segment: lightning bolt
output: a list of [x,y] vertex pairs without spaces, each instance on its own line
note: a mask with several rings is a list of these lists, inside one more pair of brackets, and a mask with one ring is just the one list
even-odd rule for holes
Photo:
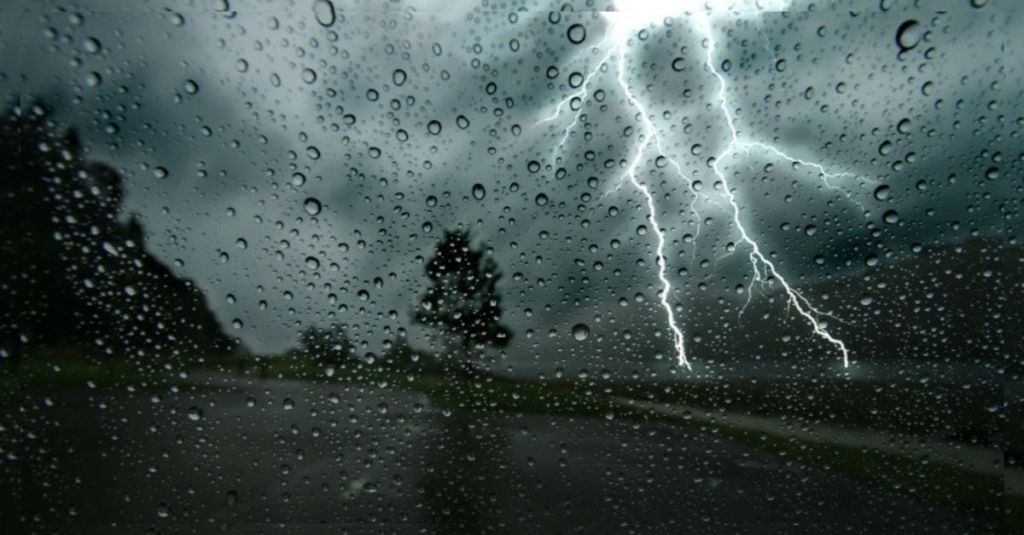
[[[564,132],[552,158],[557,160],[565,149],[569,137],[578,124],[584,109],[583,101],[589,96],[589,87],[604,66],[614,59],[616,64],[616,82],[628,103],[636,112],[642,127],[630,160],[615,189],[627,181],[645,198],[647,209],[647,217],[657,240],[656,248],[658,275],[661,286],[658,296],[673,335],[677,361],[680,366],[691,369],[685,346],[685,337],[668,299],[673,289],[667,275],[667,258],[665,252],[665,233],[658,220],[654,196],[649,186],[637,178],[645,155],[653,147],[659,157],[664,158],[688,187],[692,197],[689,207],[698,224],[696,235],[700,232],[700,216],[695,205],[702,196],[694,187],[694,182],[665,150],[661,136],[643,102],[631,89],[626,77],[628,41],[633,31],[654,22],[687,14],[692,19],[694,28],[706,42],[705,66],[718,82],[717,102],[730,134],[729,141],[713,159],[712,170],[723,186],[725,204],[741,242],[750,250],[748,257],[753,275],[746,301],[740,311],[741,315],[750,303],[754,285],[777,281],[787,296],[787,307],[793,309],[808,322],[816,335],[833,346],[841,353],[844,366],[849,367],[849,351],[844,342],[828,333],[825,317],[835,317],[817,308],[790,284],[763,252],[760,246],[743,223],[740,204],[722,167],[725,162],[740,152],[748,155],[751,151],[760,150],[795,165],[808,167],[817,172],[818,178],[827,189],[841,193],[847,199],[860,206],[850,193],[832,182],[836,180],[857,177],[853,173],[829,171],[824,165],[792,156],[773,144],[740,138],[729,103],[727,80],[713,63],[717,45],[711,25],[711,13],[726,10],[734,14],[756,14],[765,10],[755,5],[755,10],[739,12],[733,6],[720,9],[707,5],[681,10],[679,3],[635,0],[642,8],[631,2],[629,10],[602,13],[609,24],[608,36],[597,47],[606,51],[603,57],[587,75],[579,89],[561,100],[551,114],[537,121],[537,125],[556,121],[566,107],[576,109],[573,119]],[[783,0],[764,0],[776,9],[784,8]]]
[[[798,291],[791,286],[768,258],[763,254],[759,245],[749,234],[740,216],[740,206],[724,172],[721,167],[723,162],[738,149],[762,148],[788,161],[810,166],[819,171],[823,181],[831,188],[828,179],[840,176],[828,173],[822,165],[797,159],[788,155],[783,151],[773,146],[759,142],[740,141],[728,100],[728,85],[725,78],[714,64],[714,55],[717,44],[712,31],[710,16],[707,12],[699,12],[694,14],[695,25],[707,42],[705,64],[719,83],[718,102],[730,134],[730,141],[714,159],[712,169],[723,185],[723,190],[731,210],[734,225],[742,240],[750,249],[749,259],[753,269],[755,282],[765,280],[764,275],[769,274],[781,285],[787,295],[789,304],[810,323],[814,333],[834,346],[842,355],[844,367],[849,367],[849,351],[844,342],[830,334],[820,318],[828,315],[817,309]],[[758,269],[759,265],[765,269]]]

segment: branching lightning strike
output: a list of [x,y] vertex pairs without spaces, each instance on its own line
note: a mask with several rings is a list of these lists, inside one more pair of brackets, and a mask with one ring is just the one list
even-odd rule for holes
[[749,259],[753,275],[746,302],[740,312],[749,304],[755,283],[765,284],[770,279],[778,282],[786,294],[788,306],[808,321],[815,334],[833,346],[841,353],[844,366],[849,366],[849,351],[845,343],[828,332],[826,322],[821,318],[834,316],[817,308],[788,282],[766,255],[743,223],[740,204],[722,167],[725,162],[740,152],[748,154],[753,150],[761,150],[796,165],[806,166],[816,171],[824,187],[840,193],[853,203],[860,205],[849,192],[835,185],[832,181],[856,176],[847,172],[831,172],[821,164],[793,157],[773,144],[740,138],[730,106],[727,80],[714,64],[714,57],[717,45],[711,23],[712,13],[725,11],[734,15],[756,15],[768,8],[781,9],[783,0],[761,0],[772,5],[757,7],[753,10],[739,11],[730,2],[689,2],[698,5],[680,6],[679,2],[648,0],[633,0],[625,10],[603,13],[609,24],[606,38],[597,46],[606,52],[585,78],[579,89],[560,101],[551,115],[539,120],[538,125],[557,120],[566,107],[577,108],[556,149],[556,160],[579,122],[584,109],[583,102],[589,95],[591,83],[611,61],[615,59],[616,81],[626,100],[636,112],[642,127],[627,168],[620,178],[619,183],[629,182],[645,198],[648,219],[657,240],[656,256],[661,289],[658,295],[672,333],[678,364],[689,369],[691,365],[686,353],[685,338],[669,299],[672,287],[667,275],[667,258],[665,252],[666,233],[658,221],[654,195],[648,185],[638,179],[638,175],[644,156],[653,146],[660,158],[664,158],[687,185],[693,197],[689,208],[698,223],[697,236],[700,231],[700,217],[695,204],[702,196],[694,187],[694,181],[683,172],[681,165],[665,151],[661,136],[643,102],[631,89],[626,77],[628,41],[634,31],[651,23],[686,15],[705,42],[705,66],[718,83],[717,102],[730,136],[728,142],[713,159],[712,170],[722,186],[722,194],[740,241],[749,248]]

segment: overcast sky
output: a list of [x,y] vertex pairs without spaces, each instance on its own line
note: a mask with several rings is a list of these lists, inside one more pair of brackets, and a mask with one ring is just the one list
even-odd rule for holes
[[[40,97],[55,106],[58,119],[79,129],[92,157],[118,167],[126,179],[125,213],[137,213],[148,234],[147,248],[202,288],[225,327],[258,353],[287,349],[306,324],[344,323],[364,351],[376,351],[401,328],[425,287],[424,263],[443,230],[462,224],[489,246],[502,271],[505,320],[517,334],[506,359],[509,367],[556,363],[571,368],[671,357],[670,335],[658,299],[655,248],[644,197],[622,178],[644,125],[619,83],[614,58],[589,81],[579,122],[560,146],[574,110],[540,124],[617,43],[605,16],[609,2],[426,1],[106,2],[13,2],[0,7],[4,94]],[[1020,234],[1022,85],[1020,61],[1024,20],[1019,2],[943,2],[865,2],[857,11],[820,2],[794,2],[785,13],[711,14],[716,66],[727,82],[726,95],[741,137],[761,141],[845,175],[823,188],[816,170],[794,166],[763,150],[739,155],[724,165],[747,228],[793,285],[857,276],[870,254],[892,264],[909,255],[913,244],[936,246],[964,241],[974,234],[1004,241]],[[704,64],[708,44],[694,17],[683,14],[633,28],[623,46],[628,87],[645,108],[667,152],[702,192],[695,202],[682,179],[647,150],[637,175],[654,195],[659,223],[665,232],[671,296],[683,328],[743,302],[753,273],[739,236],[708,160],[729,144],[717,80]],[[865,314],[859,303],[817,303],[842,315]],[[570,333],[576,323],[588,324],[592,336],[580,343]],[[412,327],[409,337],[423,347],[422,332]],[[754,302],[772,295],[754,291]]]

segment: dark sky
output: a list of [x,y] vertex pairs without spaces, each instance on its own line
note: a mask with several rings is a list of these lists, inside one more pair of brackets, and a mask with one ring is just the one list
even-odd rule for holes
[[[708,42],[693,14],[638,18],[620,44],[603,13],[609,2],[334,1],[254,2],[15,2],[0,7],[4,94],[42,98],[56,107],[58,119],[79,129],[92,157],[115,165],[126,178],[126,211],[139,214],[153,252],[204,289],[217,316],[255,352],[290,348],[305,325],[343,322],[364,351],[374,351],[404,328],[418,346],[426,342],[407,319],[425,285],[424,264],[443,229],[463,225],[490,247],[505,276],[501,284],[507,323],[517,332],[506,359],[508,366],[610,367],[631,361],[672,360],[671,335],[660,305],[655,246],[645,198],[623,178],[645,126],[618,80],[614,58],[587,83],[579,121],[562,146],[559,141],[576,114],[570,109],[540,125],[615,46],[624,54],[624,80],[645,109],[664,150],[699,191],[696,201],[682,178],[649,147],[637,165],[638,179],[651,190],[665,238],[671,298],[681,324],[745,302],[753,271],[710,160],[730,143],[717,80],[705,64]],[[726,98],[740,136],[843,174],[825,188],[817,171],[754,149],[723,164],[746,227],[787,280],[797,287],[825,280],[856,280],[872,254],[887,264],[907,258],[915,244],[942,246],[981,236],[1003,241],[1020,234],[1023,10],[1018,1],[792,2],[784,12],[755,13],[752,1],[710,14],[716,66],[727,83]],[[868,316],[861,303],[814,303],[839,315]],[[588,324],[592,336],[580,343],[570,333],[576,323]],[[753,291],[754,302],[777,295],[777,286]],[[703,360],[698,343],[690,358]]]

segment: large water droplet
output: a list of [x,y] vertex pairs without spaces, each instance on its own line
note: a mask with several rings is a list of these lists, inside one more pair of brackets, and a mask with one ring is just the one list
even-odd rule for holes
[[315,198],[310,197],[305,200],[303,205],[306,212],[309,214],[314,216],[319,214],[322,210],[322,206],[320,202]]
[[575,325],[572,329],[573,337],[578,341],[582,341],[587,339],[589,335],[590,331],[588,326],[582,323],[580,323]]
[[407,78],[407,73],[402,69],[397,69],[393,71],[392,78],[393,82],[396,86],[400,86],[404,84]]
[[897,30],[896,35],[896,42],[902,51],[909,50],[917,46],[922,36],[923,30],[922,25],[914,19],[910,19],[901,24]]
[[567,31],[567,36],[570,42],[574,44],[581,44],[585,40],[586,36],[586,31],[585,27],[581,24],[576,23],[570,26]]
[[329,27],[333,25],[336,19],[335,9],[332,3],[328,0],[317,0],[314,4],[313,8],[315,17],[318,23],[325,27]]
[[472,195],[475,199],[480,200],[484,199],[486,195],[486,191],[484,185],[477,183],[472,186]]

